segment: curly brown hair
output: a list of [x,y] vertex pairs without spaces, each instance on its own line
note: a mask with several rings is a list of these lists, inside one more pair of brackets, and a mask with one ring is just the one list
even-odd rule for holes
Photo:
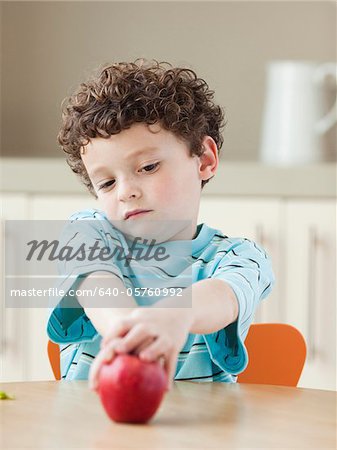
[[[133,62],[122,62],[108,65],[86,82],[81,83],[77,91],[63,101],[62,126],[58,135],[58,141],[67,156],[67,162],[73,172],[77,174],[92,195],[97,196],[81,158],[81,148],[89,143],[91,138],[100,137],[107,138],[129,128],[135,123],[153,124],[158,123],[165,129],[171,131],[178,138],[187,143],[191,156],[196,155],[200,156],[204,150],[202,144],[203,138],[208,135],[214,139],[219,152],[224,141],[220,131],[226,124],[223,109],[213,102],[214,93],[203,79],[199,78],[193,70],[185,68],[175,68],[168,62],[149,61],[144,59],[137,59]],[[202,188],[208,181],[202,181]]]

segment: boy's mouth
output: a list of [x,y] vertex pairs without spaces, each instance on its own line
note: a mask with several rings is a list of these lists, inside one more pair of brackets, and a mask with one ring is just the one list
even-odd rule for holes
[[147,213],[152,211],[153,210],[136,209],[137,210],[128,211],[124,216],[124,220],[132,219],[143,215]]

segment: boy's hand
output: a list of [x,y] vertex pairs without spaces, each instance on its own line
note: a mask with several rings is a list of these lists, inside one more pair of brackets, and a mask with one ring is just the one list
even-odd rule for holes
[[96,390],[98,385],[98,377],[100,369],[104,362],[110,361],[119,353],[132,353],[136,354],[145,361],[154,361],[164,358],[164,367],[168,375],[168,390],[171,386],[174,375],[176,369],[177,357],[187,338],[190,328],[192,322],[190,309],[180,308],[137,308],[131,312],[128,316],[118,319],[115,325],[108,334],[103,339],[101,345],[101,350],[96,357],[92,364],[89,375],[89,388]]

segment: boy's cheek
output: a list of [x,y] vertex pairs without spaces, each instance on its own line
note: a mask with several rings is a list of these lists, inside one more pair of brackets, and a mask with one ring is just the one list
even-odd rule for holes
[[176,205],[179,198],[181,199],[182,191],[179,187],[181,183],[174,180],[168,179],[163,181],[160,185],[153,188],[154,195],[160,205],[163,201],[163,207],[166,203],[169,207],[169,205]]

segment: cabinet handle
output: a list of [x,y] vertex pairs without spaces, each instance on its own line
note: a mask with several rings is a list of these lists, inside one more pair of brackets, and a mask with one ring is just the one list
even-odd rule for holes
[[264,247],[265,243],[265,236],[264,229],[262,224],[257,224],[255,228],[255,232],[257,243]]
[[308,359],[309,360],[314,360],[317,355],[316,340],[316,328],[315,324],[316,314],[316,268],[317,250],[318,240],[316,228],[313,226],[309,226],[309,240],[308,263],[308,294],[307,331]]

